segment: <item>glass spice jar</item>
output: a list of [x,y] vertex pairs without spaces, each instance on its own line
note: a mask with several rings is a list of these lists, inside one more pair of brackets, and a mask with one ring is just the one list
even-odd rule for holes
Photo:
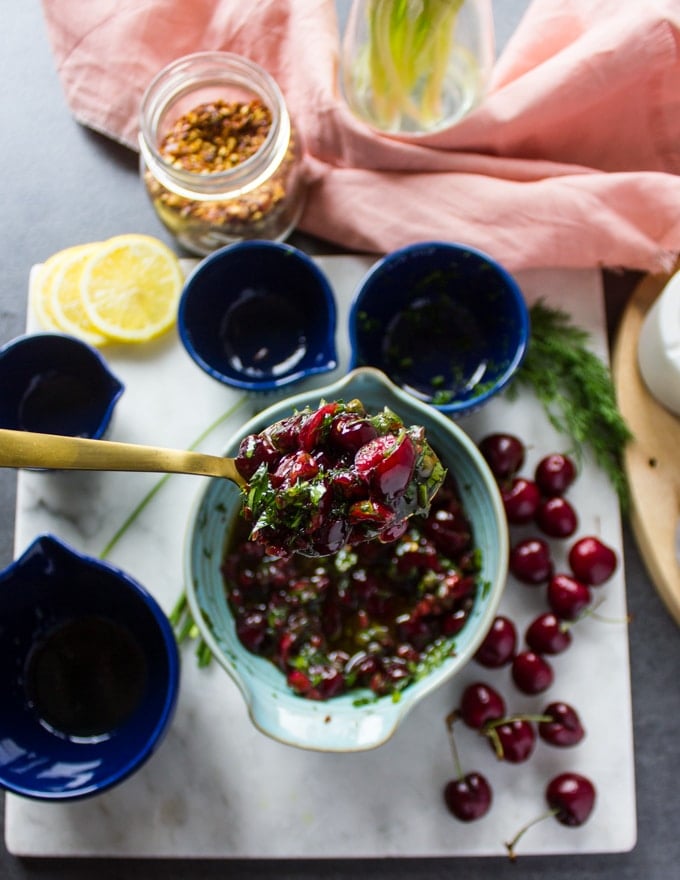
[[141,104],[139,140],[141,172],[145,187],[159,218],[181,245],[196,254],[204,256],[224,245],[247,239],[283,240],[290,234],[299,219],[304,203],[305,182],[302,166],[302,146],[276,81],[263,69],[247,58],[226,52],[202,52],[182,57],[160,71],[148,86]]

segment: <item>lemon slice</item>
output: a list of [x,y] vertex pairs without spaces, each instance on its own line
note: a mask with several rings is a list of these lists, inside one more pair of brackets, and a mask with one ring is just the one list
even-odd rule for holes
[[31,290],[31,304],[34,312],[41,326],[45,329],[63,331],[64,329],[59,323],[52,307],[52,295],[55,277],[64,263],[68,260],[85,245],[76,245],[56,252],[47,258],[32,277]]
[[109,340],[90,321],[81,299],[80,284],[84,268],[91,256],[101,247],[101,243],[89,243],[65,250],[59,259],[50,284],[50,307],[57,326],[62,330],[75,336],[95,346],[102,346]]
[[143,342],[160,336],[174,324],[183,283],[183,274],[177,257],[167,246],[157,239],[142,234],[127,234],[114,237],[102,243],[86,261],[80,281],[80,295],[89,320],[98,331],[111,339],[123,342]]

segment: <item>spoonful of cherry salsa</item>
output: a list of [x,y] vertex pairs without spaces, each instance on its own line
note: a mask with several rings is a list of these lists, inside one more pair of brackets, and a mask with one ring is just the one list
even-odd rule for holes
[[344,547],[375,539],[384,542],[394,541],[406,531],[410,516],[427,513],[432,499],[447,473],[425,438],[424,428],[416,426],[407,427],[398,415],[388,409],[370,416],[359,399],[345,403],[337,401],[323,404],[315,410],[308,407],[243,439],[235,460],[237,469],[247,483],[242,513],[251,526],[251,539],[263,544],[272,555],[284,556],[294,553],[310,556],[329,556]]
[[425,513],[446,472],[424,437],[424,428],[406,427],[399,417],[387,409],[376,415],[368,415],[359,400],[348,403],[325,403],[316,410],[305,409],[242,440],[236,459],[189,451],[160,448],[104,440],[4,429],[0,429],[0,467],[198,474],[229,479],[239,485],[243,494],[243,516],[252,526],[251,538],[265,545],[270,552],[283,556],[298,553],[309,556],[331,555],[345,545],[377,538],[388,543],[405,532],[409,516]]

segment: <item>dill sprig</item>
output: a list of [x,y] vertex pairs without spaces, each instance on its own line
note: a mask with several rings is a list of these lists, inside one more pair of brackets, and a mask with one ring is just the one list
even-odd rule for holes
[[607,475],[616,491],[623,511],[627,512],[629,505],[629,489],[623,462],[624,449],[633,436],[618,407],[610,369],[588,346],[589,333],[572,323],[568,313],[539,301],[530,307],[531,334],[525,358],[511,387],[511,394],[521,385],[530,388],[542,405],[551,424],[560,432],[570,437],[573,443],[572,454],[580,461],[584,447],[589,449],[595,461]]

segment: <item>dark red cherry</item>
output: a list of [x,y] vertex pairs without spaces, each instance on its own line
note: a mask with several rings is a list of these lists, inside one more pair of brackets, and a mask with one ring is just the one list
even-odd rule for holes
[[460,821],[469,822],[479,819],[485,815],[491,807],[492,799],[492,790],[486,778],[478,772],[471,772],[460,778],[450,780],[446,785],[443,792],[445,802],[450,812]]
[[532,585],[543,583],[549,579],[553,571],[553,566],[550,548],[545,540],[538,538],[528,538],[520,541],[511,549],[509,561],[509,569],[516,578],[524,583]]
[[594,786],[585,776],[572,772],[564,772],[553,778],[546,787],[545,797],[551,812],[538,817],[527,823],[520,829],[513,839],[505,844],[511,861],[516,858],[515,847],[524,833],[536,823],[553,815],[557,821],[564,825],[572,827],[580,826],[586,822],[590,815],[594,806],[596,795]]
[[538,734],[546,742],[552,745],[563,747],[576,745],[584,738],[585,732],[579,716],[575,709],[567,703],[558,701],[549,704],[542,713],[545,717],[550,717],[550,721],[542,721],[538,723]]
[[549,662],[539,654],[531,650],[526,650],[517,654],[513,660],[511,672],[514,683],[523,693],[532,695],[544,692],[552,685],[554,678],[554,672]]
[[534,478],[541,492],[546,496],[562,495],[573,483],[577,474],[575,465],[571,458],[561,453],[552,453],[541,459],[536,467]]
[[309,480],[318,474],[319,470],[318,464],[308,452],[300,450],[293,453],[289,453],[283,456],[271,476],[271,485],[277,488],[291,487],[299,481]]
[[312,452],[317,449],[322,442],[330,427],[332,417],[338,410],[341,406],[336,402],[331,402],[323,405],[313,412],[306,416],[299,427],[298,442],[301,449],[307,452]]
[[558,617],[565,620],[576,620],[591,603],[591,593],[588,586],[575,578],[567,574],[558,573],[553,576],[548,583],[547,596],[549,606]]
[[588,778],[573,772],[565,772],[557,776],[550,781],[546,789],[546,800],[550,808],[555,811],[555,817],[561,824],[571,827],[576,827],[585,823],[589,817],[594,806],[596,795],[595,788]]
[[525,634],[526,644],[535,652],[541,654],[556,655],[561,653],[569,647],[572,641],[572,637],[567,624],[553,612],[545,612],[534,619],[529,625]]
[[279,459],[280,454],[267,435],[249,435],[241,441],[236,459],[236,467],[239,472],[246,480],[250,480],[260,465],[264,464],[267,470],[271,469]]
[[499,758],[510,763],[522,763],[528,760],[534,750],[536,741],[536,733],[533,724],[528,720],[516,718],[508,720],[492,728],[484,734],[489,737],[490,743]]
[[483,438],[479,444],[479,448],[493,474],[499,482],[505,481],[516,474],[523,465],[525,456],[525,448],[521,440],[513,435],[505,433],[493,433]]
[[475,660],[487,668],[500,668],[511,661],[515,653],[517,642],[517,632],[514,623],[507,616],[497,615],[494,620],[491,627],[475,655]]
[[586,584],[596,586],[601,584],[613,574],[617,566],[617,558],[614,550],[593,536],[587,536],[576,541],[569,551],[568,559],[570,567],[575,576]]
[[578,519],[575,511],[569,501],[561,496],[555,496],[543,500],[536,511],[535,521],[540,529],[547,535],[554,538],[565,538],[574,534],[578,526]]
[[528,523],[536,516],[541,502],[541,495],[536,483],[523,477],[514,477],[509,485],[501,488],[501,495],[507,519],[509,523],[514,525]]
[[501,695],[494,688],[484,683],[478,682],[468,685],[465,689],[461,697],[458,713],[465,724],[474,729],[480,729],[489,722],[501,719],[505,714],[506,710],[505,703]]

